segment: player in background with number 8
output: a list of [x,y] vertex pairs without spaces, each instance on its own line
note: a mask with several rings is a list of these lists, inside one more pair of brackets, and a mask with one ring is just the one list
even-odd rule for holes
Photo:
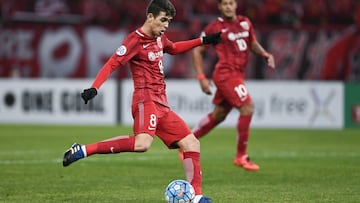
[[142,27],[131,33],[125,38],[121,45],[101,69],[91,87],[82,91],[81,96],[86,103],[97,95],[97,91],[115,69],[129,63],[134,84],[134,91],[132,99],[132,115],[134,120],[133,131],[135,136],[125,135],[116,137],[91,144],[83,145],[75,143],[64,153],[63,162],[63,166],[67,166],[78,160],[94,154],[105,154],[127,152],[144,152],[149,149],[153,141],[155,135],[159,137],[169,149],[176,148],[181,148],[184,152],[184,167],[187,181],[191,183],[194,188],[196,194],[194,203],[212,203],[211,199],[202,195],[202,179],[200,161],[200,144],[185,122],[173,111],[170,108],[166,97],[164,75],[164,69],[162,61],[164,53],[174,54],[178,54],[204,44],[217,44],[221,39],[221,34],[220,32],[196,39],[173,43],[166,37],[164,33],[168,27],[170,22],[175,15],[175,9],[169,0],[151,0],[147,9],[147,17]]
[[[218,6],[221,16],[206,26],[201,36],[205,36],[211,33],[222,32],[222,41],[214,46],[218,59],[213,75],[213,80],[217,89],[213,101],[215,105],[214,110],[203,118],[193,130],[196,137],[199,138],[205,135],[216,126],[224,120],[232,108],[236,108],[240,113],[237,123],[237,152],[233,161],[234,164],[247,170],[255,171],[259,170],[259,166],[252,162],[247,154],[247,147],[249,136],[249,127],[254,109],[254,105],[245,84],[245,70],[248,60],[250,51],[264,58],[270,68],[275,68],[274,58],[270,53],[266,52],[256,39],[253,26],[247,17],[236,14],[237,4],[236,0],[218,0]],[[211,84],[203,72],[203,62],[202,55],[205,50],[205,46],[198,46],[193,51],[193,61],[195,70],[201,87],[203,92],[210,95],[212,93],[210,88]],[[180,157],[182,157],[181,150]]]

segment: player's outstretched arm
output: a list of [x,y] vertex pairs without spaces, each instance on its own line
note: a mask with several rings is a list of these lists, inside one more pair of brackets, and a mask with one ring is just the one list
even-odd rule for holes
[[190,40],[175,42],[171,48],[172,49],[167,49],[166,52],[173,55],[178,54],[184,52],[201,45],[204,44],[212,44],[214,45],[220,42],[221,40],[221,32],[217,33],[211,34],[210,35],[199,38],[194,39]]
[[87,104],[89,100],[93,99],[97,94],[97,91],[100,87],[107,79],[111,74],[119,65],[120,64],[115,58],[111,57],[110,57],[108,61],[105,64],[100,70],[97,75],[91,87],[91,88],[86,89],[85,88],[81,94],[82,99],[84,100],[85,104]]

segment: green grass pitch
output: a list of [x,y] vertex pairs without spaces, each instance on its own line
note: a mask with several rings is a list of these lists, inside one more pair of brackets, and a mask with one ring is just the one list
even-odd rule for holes
[[[164,191],[167,184],[174,179],[185,179],[184,172],[178,157],[177,150],[168,150],[157,137],[151,149],[145,153],[126,153],[106,155],[96,155],[77,162],[64,169],[61,164],[63,153],[73,142],[87,144],[119,135],[132,134],[132,128],[120,126],[48,126],[14,125],[0,125],[0,202],[71,202],[132,203],[164,203]],[[229,128],[216,128],[208,136],[201,139],[203,183],[203,192],[217,203],[240,203],[244,202],[255,203],[304,203],[319,202],[348,203],[360,201],[360,130],[355,130],[252,129],[248,150],[253,161],[260,165],[261,169],[257,172],[248,172],[234,166],[232,162],[235,151],[235,129]]]

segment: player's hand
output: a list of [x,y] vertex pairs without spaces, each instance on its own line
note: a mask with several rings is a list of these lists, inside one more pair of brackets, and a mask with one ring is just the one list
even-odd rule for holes
[[88,101],[95,97],[97,95],[97,91],[96,88],[90,88],[88,89],[84,89],[82,93],[81,92],[81,96],[85,103],[86,105],[88,102]]
[[211,88],[212,84],[211,84],[210,80],[206,79],[208,78],[203,78],[205,79],[199,80],[199,81],[202,91],[206,94],[211,95],[212,93]]
[[203,44],[211,44],[215,45],[221,41],[221,32],[217,32],[219,33],[210,34],[206,36],[202,37],[202,40]]
[[266,52],[266,53],[263,54],[263,55],[267,62],[268,66],[274,69],[275,69],[275,60],[272,54]]

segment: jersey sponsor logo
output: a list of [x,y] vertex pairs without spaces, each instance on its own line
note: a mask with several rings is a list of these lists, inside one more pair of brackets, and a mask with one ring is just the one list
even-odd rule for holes
[[250,29],[250,27],[248,23],[249,22],[243,21],[239,23],[241,24],[240,25],[243,29],[248,30]]
[[150,61],[154,61],[156,58],[154,52],[149,52],[148,54],[148,58]]
[[126,54],[127,50],[127,48],[123,45],[122,45],[116,50],[116,54],[119,56],[122,56]]
[[232,32],[228,33],[228,38],[230,41],[234,41],[238,39],[243,38],[249,37],[249,32],[247,31],[243,31],[245,32],[234,33]]
[[149,52],[148,54],[148,58],[150,61],[154,61],[158,58],[159,58],[163,56],[163,51],[158,51],[160,52]]
[[146,44],[143,44],[143,47],[144,49],[150,46],[152,44],[150,43]]

